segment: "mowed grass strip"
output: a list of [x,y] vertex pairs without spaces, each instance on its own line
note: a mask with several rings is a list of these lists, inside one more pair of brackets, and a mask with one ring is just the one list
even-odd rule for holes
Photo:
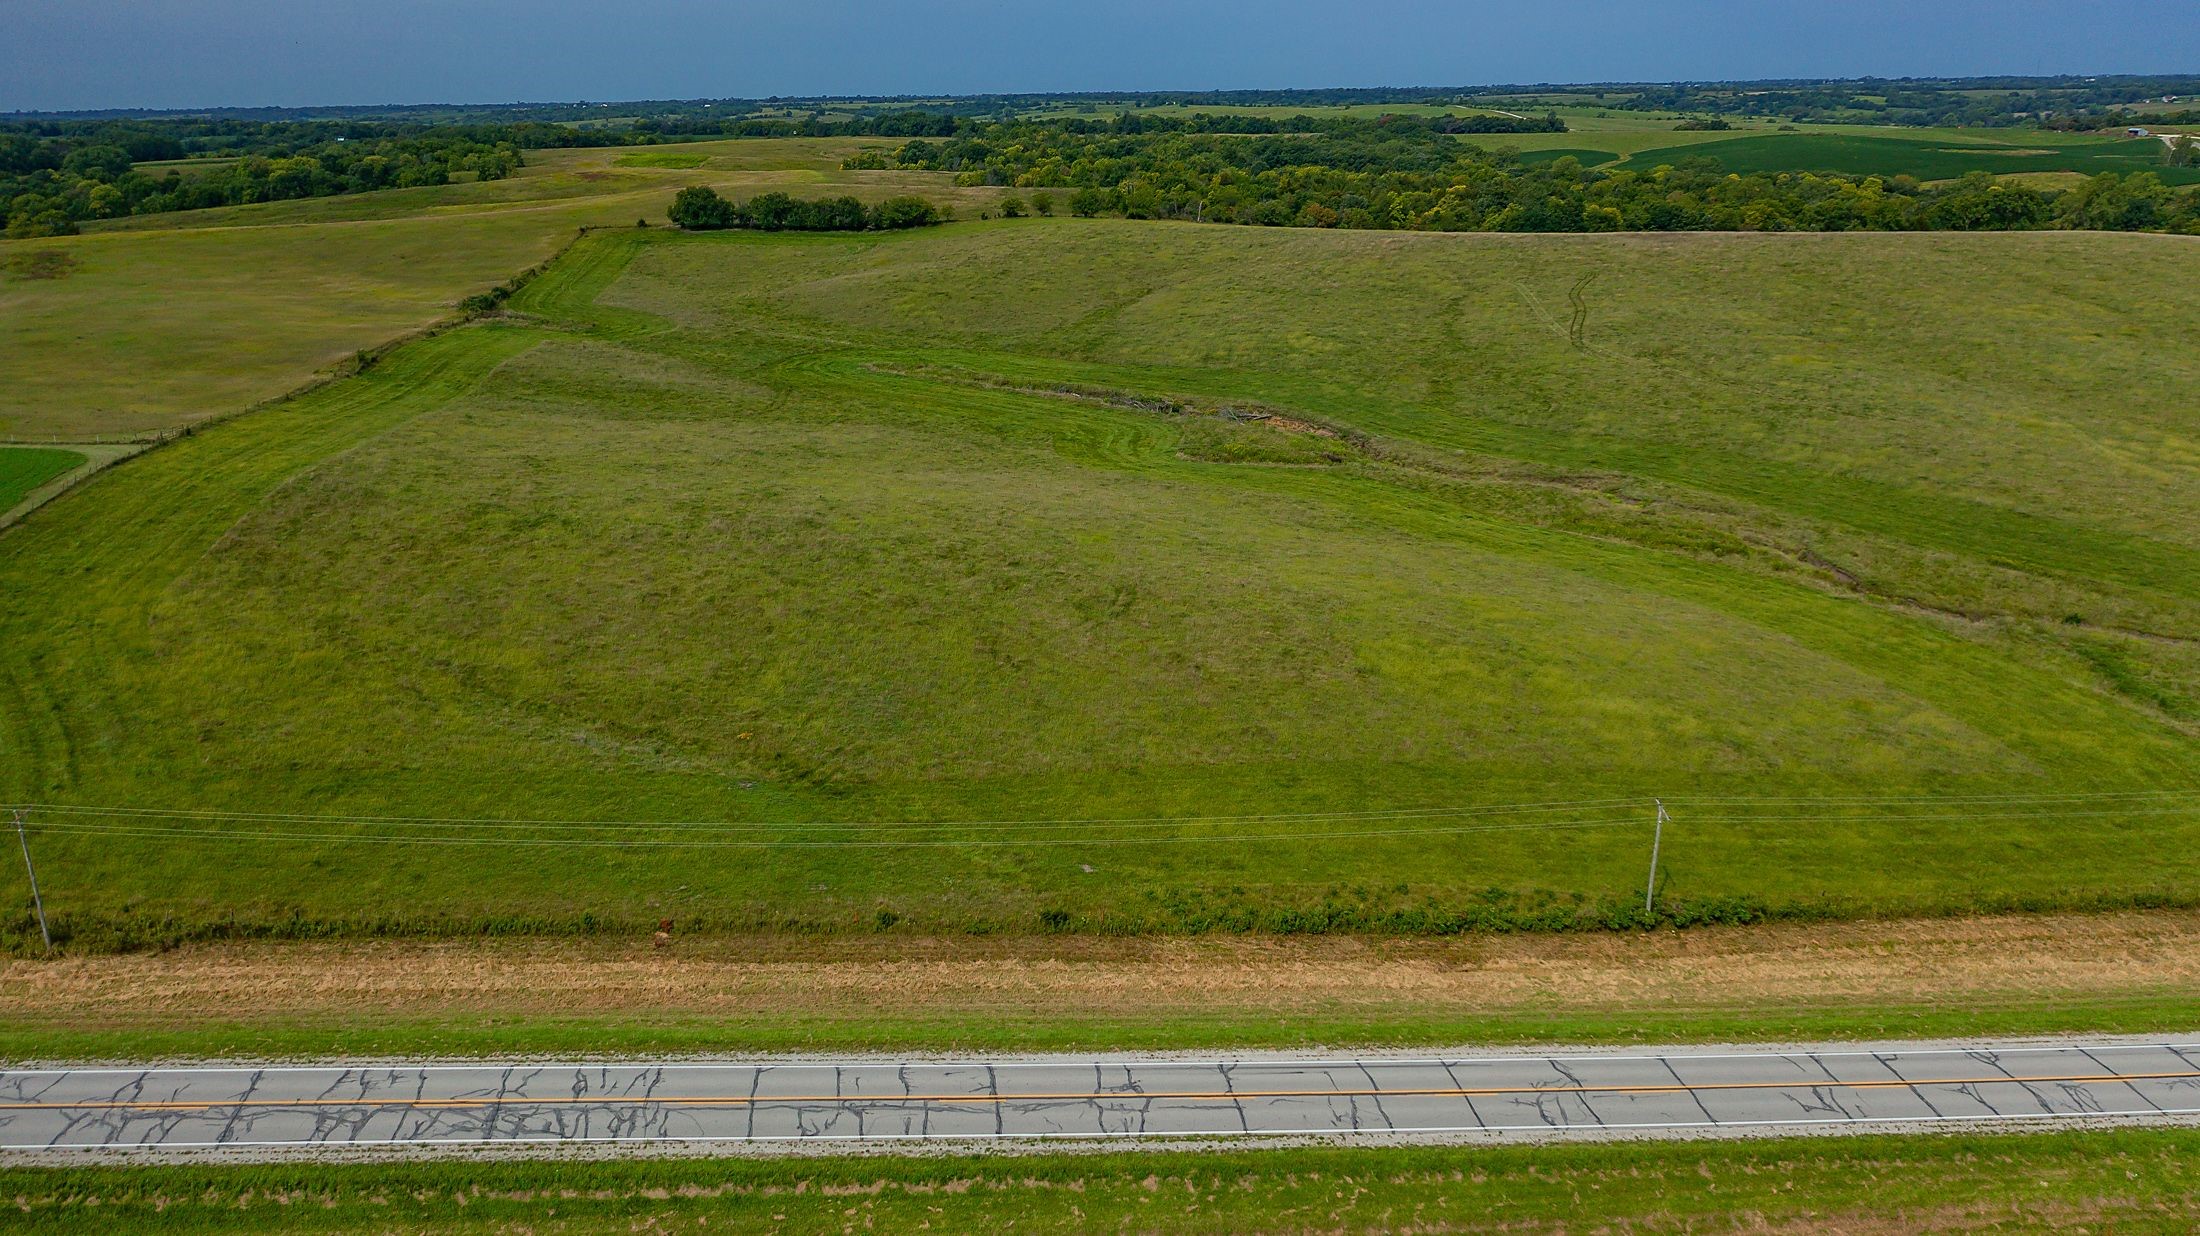
[[[1767,272],[1741,307],[1709,247],[1528,238],[1356,237],[1044,220],[901,237],[594,235],[511,303],[543,327],[477,326],[407,346],[364,375],[132,461],[0,541],[8,794],[21,800],[299,812],[288,822],[35,818],[50,911],[74,948],[218,936],[630,931],[668,914],[701,929],[783,929],[1440,931],[1621,921],[1645,874],[1649,793],[1676,805],[1660,874],[1669,913],[1708,918],[2190,902],[2200,882],[2185,803],[1995,801],[1913,811],[1870,805],[1719,806],[1711,796],[2114,794],[2194,785],[2191,736],[2032,626],[1959,623],[1850,595],[1747,549],[1764,515],[1733,509],[1735,552],[1658,536],[1670,495],[1632,500],[1633,531],[1521,505],[1565,477],[1465,486],[1363,453],[1356,431],[1440,452],[1460,426],[1495,423],[1572,440],[1629,435],[1683,462],[1693,440],[1775,467],[1888,477],[1955,522],[1976,502],[2103,530],[2099,589],[2119,587],[2118,536],[2182,551],[2195,521],[2173,450],[2179,405],[2139,383],[2116,419],[2069,394],[2076,360],[2009,359],[1991,379],[1966,346],[1834,348],[1863,306],[1788,292],[1838,261],[1867,300],[1905,263],[2022,262],[2089,328],[2120,320],[2081,266],[2134,238],[2056,238],[2079,251],[1912,245],[1720,249]],[[944,377],[982,338],[992,371],[1071,366],[1172,391],[1188,375],[1342,425],[1340,462],[1188,442],[1184,416]],[[1485,832],[1475,817],[1358,823],[1213,817],[1611,798],[1626,805],[1524,816],[1562,828]],[[1571,349],[1531,308],[1586,263],[1611,281],[1593,352]],[[1994,474],[1973,456],[2023,461],[2047,435],[2120,434],[2062,475]],[[2181,357],[2108,338],[2097,362],[2172,377]],[[772,822],[765,832],[565,827],[602,820]],[[1903,326],[1900,341],[1977,328],[1970,308]],[[2149,505],[2104,502],[2100,476],[2162,496]],[[1788,377],[1782,348],[1813,361],[1826,398]],[[1675,290],[1658,316],[1639,297],[1655,276]],[[1013,273],[1031,255],[1053,255],[1047,281]],[[1306,281],[1294,302],[1274,282],[1292,266]],[[1444,315],[1405,313],[1431,287]],[[2010,409],[1959,392],[1983,381]],[[347,813],[444,823],[325,820]]]
[[1019,1231],[1089,1231],[1099,1227],[1185,1231],[1506,1231],[1616,1227],[1632,1232],[1693,1232],[1711,1229],[1941,1232],[2188,1231],[2200,1215],[2200,1132],[2164,1128],[2005,1135],[1816,1138],[1742,1142],[1420,1148],[1312,1148],[1037,1155],[522,1162],[326,1163],[25,1166],[0,1169],[0,1191],[13,1200],[18,1231],[75,1231],[94,1221],[150,1232],[315,1231],[559,1232],[708,1225],[792,1231],[959,1229],[1013,1225]]

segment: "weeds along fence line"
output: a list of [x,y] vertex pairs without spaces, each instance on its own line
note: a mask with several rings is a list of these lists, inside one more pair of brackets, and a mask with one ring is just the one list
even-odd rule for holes
[[[2128,894],[1992,898],[1973,903],[1903,903],[1832,900],[1776,902],[1746,897],[1673,898],[1646,912],[1638,896],[1540,904],[1531,895],[1498,904],[1471,900],[1396,907],[1320,902],[1297,906],[1186,905],[1165,913],[1087,915],[1059,908],[968,918],[935,918],[917,909],[850,910],[844,917],[683,913],[678,917],[683,935],[847,936],[891,934],[911,937],[1085,935],[1131,938],[1354,935],[1397,938],[1440,938],[1470,935],[1631,933],[1775,924],[1962,917],[2012,913],[2097,913],[2200,909],[2200,895],[2137,892]],[[483,939],[646,939],[659,924],[661,912],[550,914],[398,914],[356,917],[145,914],[84,915],[53,910],[51,923],[57,955],[99,955],[157,951],[208,943]],[[27,902],[0,923],[0,953],[22,958],[46,956]]]

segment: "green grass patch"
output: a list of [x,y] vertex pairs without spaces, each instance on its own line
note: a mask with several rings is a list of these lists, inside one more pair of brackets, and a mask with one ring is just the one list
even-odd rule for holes
[[0,446],[0,512],[5,512],[41,486],[83,465],[87,460],[84,455],[70,450],[54,448]]
[[1019,1231],[1153,1230],[1514,1231],[1526,1227],[1673,1233],[1731,1227],[1931,1231],[2051,1231],[2184,1232],[2200,1217],[2200,1132],[2168,1129],[1997,1135],[1820,1138],[1738,1142],[1416,1148],[1291,1148],[1041,1155],[525,1162],[316,1162],[0,1168],[16,1231],[76,1231],[91,1222],[149,1232],[586,1231],[707,1226],[794,1231],[1014,1228]]

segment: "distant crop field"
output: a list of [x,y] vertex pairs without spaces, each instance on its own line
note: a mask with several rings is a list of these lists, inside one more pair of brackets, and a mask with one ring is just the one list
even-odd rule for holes
[[1740,136],[1710,144],[1677,145],[1640,151],[1630,156],[1629,165],[1652,166],[1694,156],[1716,157],[1726,169],[1743,174],[1774,171],[1825,171],[1861,175],[1909,175],[1925,180],[1952,179],[1977,170],[1998,174],[2057,172],[2083,173],[2154,171],[2170,184],[2200,183],[2200,169],[2166,167],[2161,143],[2152,139],[2073,141],[2035,134],[2045,139],[2041,145],[1992,145],[1954,138],[1897,136],[1853,132],[1833,133],[1801,132]]
[[2200,250],[2176,237],[2092,234],[1528,236],[1358,233],[1059,219],[972,221],[900,236],[594,233],[492,320],[406,345],[363,374],[145,453],[0,537],[0,794],[15,801],[141,810],[149,815],[34,815],[48,909],[76,949],[225,935],[636,931],[654,925],[850,931],[1441,931],[1625,922],[1643,893],[1651,795],[1670,804],[1660,894],[1680,921],[2200,901],[2200,705],[2200,491],[2189,456],[2200,323],[2159,313],[2200,275]]
[[46,448],[0,446],[0,513],[6,512],[40,486],[84,464],[87,457],[74,451]]

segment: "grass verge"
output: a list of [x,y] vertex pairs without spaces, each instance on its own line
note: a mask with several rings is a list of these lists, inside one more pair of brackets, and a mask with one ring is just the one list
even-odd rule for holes
[[1427,1148],[1315,1148],[1033,1156],[556,1162],[285,1163],[250,1165],[19,1167],[0,1170],[0,1198],[13,1200],[12,1231],[81,1231],[88,1223],[143,1232],[551,1232],[725,1227],[796,1232],[865,1230],[1480,1231],[1552,1230],[1933,1232],[2111,1230],[2121,1233],[2190,1232],[2200,1213],[2200,1131],[2167,1128],[1976,1136],[1845,1137],[1742,1142]]
[[1189,1050],[1482,1044],[1873,1040],[2095,1033],[2194,1033],[2200,947],[2194,914],[2166,913],[1700,929],[1687,932],[1430,940],[1302,939],[919,938],[894,929],[860,937],[679,937],[665,950],[638,939],[245,944],[188,947],[164,954],[0,961],[0,1060],[438,1056]]

